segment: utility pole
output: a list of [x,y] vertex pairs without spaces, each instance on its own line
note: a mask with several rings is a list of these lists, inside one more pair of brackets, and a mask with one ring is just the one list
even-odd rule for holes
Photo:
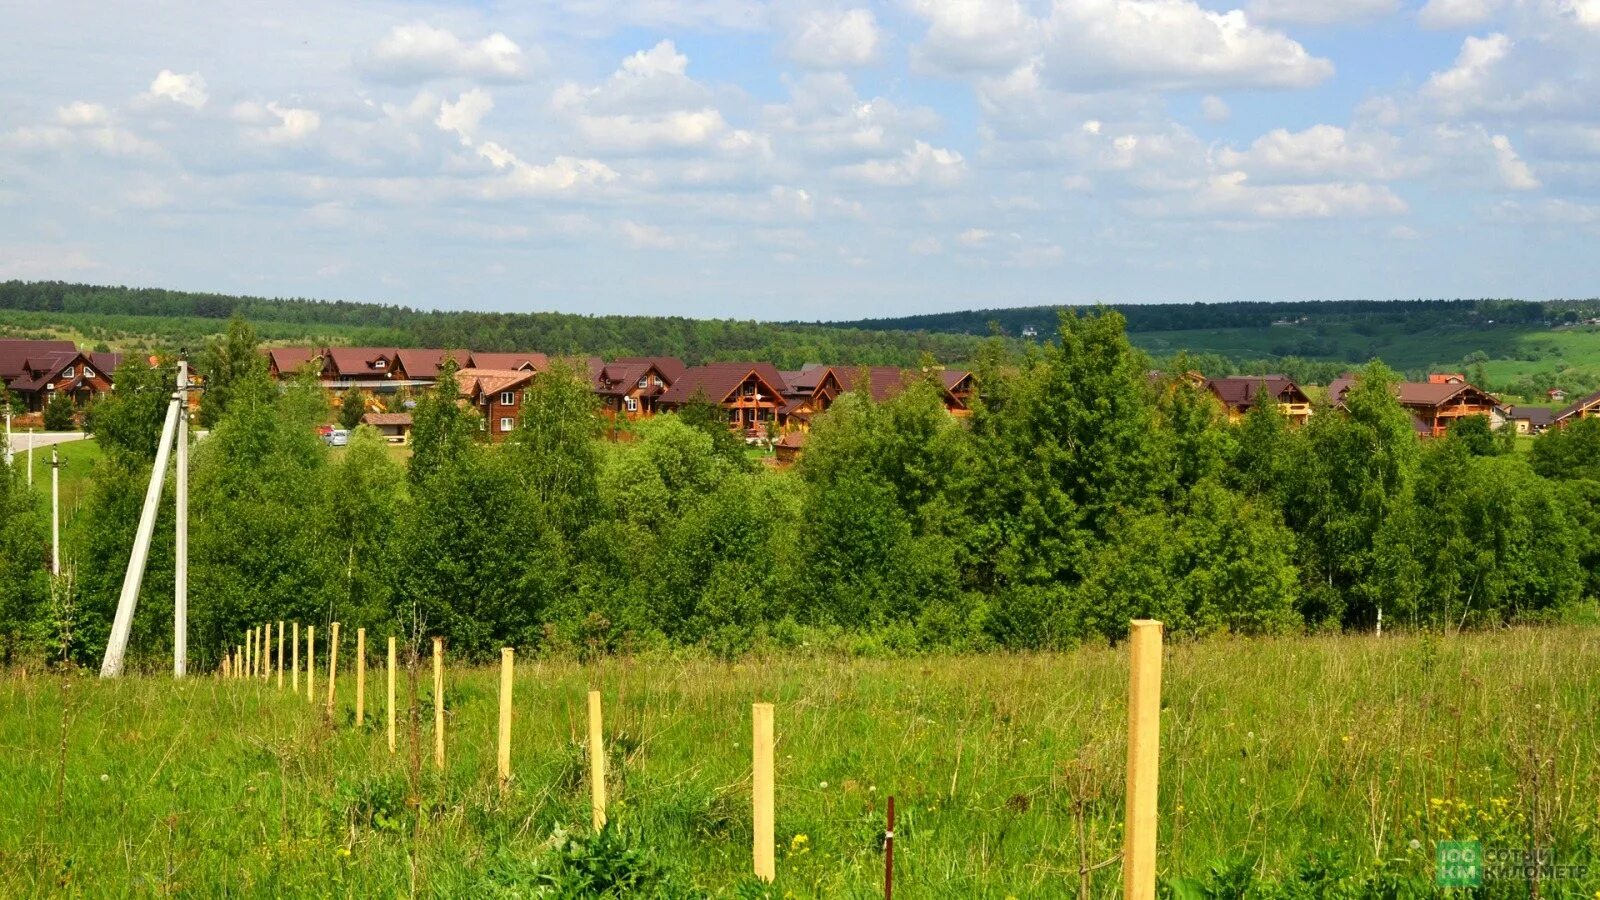
[[30,427],[28,431],[27,458],[27,484],[31,488],[34,480],[33,473],[34,428]]
[[5,460],[7,466],[11,466],[13,459],[13,453],[11,440],[12,436],[12,413],[8,403],[5,413],[5,427],[6,431]]
[[122,672],[124,657],[152,539],[166,468],[170,460],[182,399],[181,392],[174,392],[169,403],[129,562],[122,587],[100,674],[102,678],[118,677]]
[[59,576],[61,572],[60,560],[59,495],[59,472],[61,464],[57,450],[52,446],[51,459],[52,476],[51,481],[51,500],[52,560],[51,569],[52,575]]
[[174,663],[174,678],[182,678],[186,675],[187,655],[188,504],[188,364],[185,358],[179,358],[177,373],[177,402],[179,406],[176,437],[175,530]]

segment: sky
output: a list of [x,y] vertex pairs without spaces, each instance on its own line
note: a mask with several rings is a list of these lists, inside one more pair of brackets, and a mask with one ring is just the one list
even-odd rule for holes
[[1589,297],[1600,294],[1600,0],[901,0],[863,5],[807,0],[606,0],[339,4],[325,0],[0,3],[0,279],[54,279],[238,293],[394,302],[423,308],[658,314],[778,320],[846,319],[1029,304],[1438,297]]

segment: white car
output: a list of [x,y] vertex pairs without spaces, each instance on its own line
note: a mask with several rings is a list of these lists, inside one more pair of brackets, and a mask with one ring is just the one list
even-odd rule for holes
[[325,439],[329,446],[336,447],[346,446],[349,441],[350,431],[343,429],[333,429],[326,435]]

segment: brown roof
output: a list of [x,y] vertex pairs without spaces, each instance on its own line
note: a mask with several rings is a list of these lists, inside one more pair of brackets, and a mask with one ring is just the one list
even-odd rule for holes
[[529,370],[511,370],[485,369],[472,367],[459,370],[456,374],[460,396],[474,400],[481,395],[515,389],[531,381],[536,373]]
[[807,433],[799,431],[793,431],[782,434],[774,443],[774,447],[789,448],[803,448],[807,440]]
[[366,424],[374,426],[411,426],[414,421],[411,413],[369,413],[364,414],[361,421]]
[[1306,403],[1310,400],[1293,381],[1282,375],[1238,375],[1206,379],[1205,386],[1222,402],[1232,408],[1243,408],[1256,405],[1259,396],[1263,393],[1277,402],[1296,403]]
[[[330,347],[326,352],[325,356],[327,363],[337,375],[346,377],[376,373],[387,374],[389,370],[389,362],[395,358],[396,348],[360,347]],[[381,360],[385,364],[380,367],[376,364]]]
[[661,396],[659,402],[669,405],[688,403],[697,393],[703,393],[711,403],[722,403],[751,375],[755,374],[766,385],[774,400],[781,400],[787,386],[776,368],[769,363],[747,362],[722,362],[688,368]]
[[883,402],[903,392],[907,387],[915,382],[919,374],[913,370],[906,370],[895,367],[876,366],[878,367],[835,367],[833,372],[843,390],[850,391],[858,389],[860,378],[864,371],[867,377],[867,390],[874,401]]
[[963,382],[973,378],[973,373],[963,370],[944,369],[940,371],[940,376],[947,390],[955,391]]
[[779,372],[790,392],[798,394],[802,393],[807,394],[812,392],[825,376],[831,367],[824,364],[813,363],[803,366],[800,370]]
[[474,352],[466,362],[473,368],[482,369],[515,370],[527,368],[540,372],[548,370],[550,365],[548,355],[541,353],[498,352]]
[[321,357],[322,353],[318,350],[307,348],[271,348],[263,351],[268,358],[270,363],[281,373],[293,372],[310,362]]
[[682,375],[685,369],[680,360],[669,357],[651,358],[636,357],[620,359],[603,365],[600,372],[593,380],[596,392],[607,396],[623,396],[635,389],[639,381],[654,370],[667,388]]
[[669,384],[681,377],[687,367],[679,358],[668,356],[656,356],[652,357],[621,357],[613,360],[613,364],[653,366]]
[[[1463,400],[1470,399],[1477,402],[1494,402],[1487,394],[1469,383],[1398,382],[1393,386],[1396,397],[1404,407],[1439,407],[1457,399],[1460,394]],[[1328,399],[1335,405],[1342,405],[1346,392],[1356,383],[1353,376],[1345,376],[1331,381],[1328,388]]]
[[1525,406],[1514,406],[1507,409],[1508,418],[1525,420],[1535,427],[1545,427],[1554,423],[1558,412],[1547,407]]
[[471,352],[464,349],[397,349],[394,354],[398,363],[408,377],[414,379],[437,379],[446,358],[454,359],[458,367],[465,366],[471,357]]
[[8,382],[12,379],[24,374],[30,374],[33,370],[27,364],[31,357],[42,359],[58,354],[73,354],[77,352],[75,344],[71,341],[61,340],[44,340],[0,339],[0,379]]
[[1600,404],[1600,392],[1596,392],[1574,402],[1556,412],[1553,421],[1560,422],[1579,415],[1582,411]]

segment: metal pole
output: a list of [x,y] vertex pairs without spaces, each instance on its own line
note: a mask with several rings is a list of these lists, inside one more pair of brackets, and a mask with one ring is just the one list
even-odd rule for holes
[[51,571],[53,575],[60,576],[59,491],[59,472],[60,464],[57,451],[52,446],[51,461],[52,474],[51,479],[51,503],[52,557]]
[[179,405],[176,438],[175,526],[174,673],[175,678],[185,677],[187,662],[188,498],[188,413],[187,402],[188,380],[188,362],[181,358],[178,362],[176,398]]
[[160,441],[132,550],[118,602],[118,606],[102,664],[101,677],[116,677],[121,675],[126,647],[148,556],[164,479],[165,469],[169,461],[181,402],[179,395],[174,394],[167,411]]
[[11,441],[12,433],[12,429],[11,425],[12,415],[8,404],[5,414],[6,441],[5,452],[5,461],[8,467],[12,464],[13,458],[13,453]]

